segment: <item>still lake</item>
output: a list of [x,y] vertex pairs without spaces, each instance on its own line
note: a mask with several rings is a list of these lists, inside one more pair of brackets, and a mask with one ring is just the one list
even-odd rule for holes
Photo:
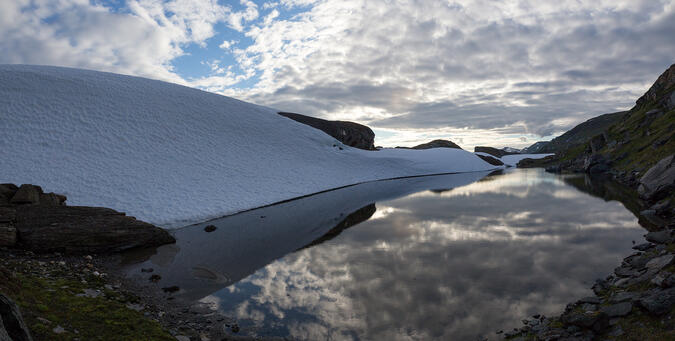
[[[554,315],[560,313],[567,303],[591,294],[590,288],[595,280],[611,273],[631,251],[632,241],[640,242],[645,231],[632,213],[617,201],[606,201],[592,192],[603,188],[582,175],[565,176],[549,174],[540,169],[512,169],[499,174],[473,173],[412,178],[366,183],[246,212],[174,231],[178,243],[160,248],[145,260],[128,266],[130,273],[138,273],[140,268],[152,267],[162,275],[160,286],[180,286],[179,296],[189,302],[209,302],[213,308],[235,318],[241,328],[239,335],[288,337],[303,340],[470,340],[496,337],[495,331],[521,326],[520,320],[534,314]],[[212,224],[218,228],[208,234],[203,227]]]

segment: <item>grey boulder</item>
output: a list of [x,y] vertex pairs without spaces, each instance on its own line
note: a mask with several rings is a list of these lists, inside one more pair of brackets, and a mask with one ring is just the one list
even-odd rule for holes
[[659,200],[671,193],[675,186],[675,167],[673,167],[675,160],[675,153],[661,160],[644,174],[640,180],[638,192],[642,198],[649,200]]

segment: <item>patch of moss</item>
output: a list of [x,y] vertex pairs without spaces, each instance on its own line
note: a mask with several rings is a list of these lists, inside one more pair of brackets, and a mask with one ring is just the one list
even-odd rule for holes
[[[20,283],[20,287],[7,286],[4,282],[0,286],[21,308],[25,320],[35,340],[52,340],[56,341],[79,340],[175,340],[168,333],[164,331],[159,323],[146,317],[140,312],[130,309],[126,305],[127,299],[125,295],[102,289],[102,281],[94,275],[87,279],[86,284],[76,279],[48,277],[44,278],[28,274],[13,274],[13,281]],[[76,296],[86,289],[95,289],[101,290],[102,294],[97,297]],[[66,331],[59,334],[53,331],[58,325]]]

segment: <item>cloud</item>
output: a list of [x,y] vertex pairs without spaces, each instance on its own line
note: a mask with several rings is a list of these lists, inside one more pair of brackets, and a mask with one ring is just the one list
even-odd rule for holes
[[[672,34],[675,29],[675,3],[671,0],[607,0],[591,1],[561,0],[556,2],[467,0],[461,1],[398,0],[384,1],[348,0],[296,0],[262,1],[239,0],[239,4],[215,0],[131,0],[115,2],[17,0],[0,2],[0,63],[45,64],[86,68],[148,77],[193,86],[284,110],[335,119],[354,120],[371,125],[376,131],[395,131],[401,135],[418,134],[416,144],[426,135],[467,128],[491,133],[468,139],[469,143],[524,146],[541,137],[560,133],[595,115],[629,108],[665,68],[675,61]],[[207,66],[195,75],[195,65],[185,65],[184,56],[205,56],[194,64]],[[220,49],[209,49],[209,44],[219,44]],[[392,138],[380,140],[402,145]],[[526,136],[526,142],[511,135]]]
[[[561,132],[586,119],[606,112],[626,109],[673,60],[675,49],[671,43],[675,20],[672,1],[603,1],[595,2],[559,1],[554,5],[537,1],[504,2],[486,1],[441,2],[429,1],[400,1],[384,2],[347,0],[343,1],[318,1],[307,11],[290,20],[278,20],[257,25],[246,33],[254,42],[238,56],[240,62],[254,67],[262,79],[251,91],[231,92],[262,104],[329,118],[359,119],[375,128],[455,128],[496,129],[515,127],[509,132],[544,136]],[[562,125],[551,122],[560,118],[572,118]],[[385,112],[389,117],[382,119],[378,112]],[[370,107],[373,113],[358,111]]]

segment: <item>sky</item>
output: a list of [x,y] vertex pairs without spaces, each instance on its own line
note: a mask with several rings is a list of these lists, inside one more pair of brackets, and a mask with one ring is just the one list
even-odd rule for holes
[[438,138],[449,139],[470,150],[475,145],[524,147],[540,140],[548,140],[592,117],[605,113],[629,109],[665,69],[675,62],[675,0],[472,0],[458,1],[426,0],[240,0],[0,0],[0,64],[33,64],[65,66],[120,73],[168,81],[279,109],[329,119],[349,120],[368,125],[375,131],[377,146],[410,146]]

